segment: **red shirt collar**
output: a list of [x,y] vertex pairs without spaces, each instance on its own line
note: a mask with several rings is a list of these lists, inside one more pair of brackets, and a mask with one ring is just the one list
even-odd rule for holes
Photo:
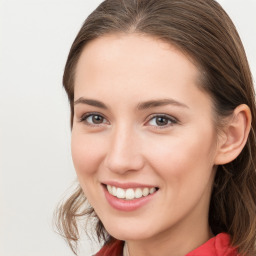
[[[189,253],[184,256],[239,256],[236,249],[230,246],[230,238],[228,234],[224,233],[221,233],[216,236],[212,238],[205,243]],[[124,241],[116,240],[115,240],[109,244],[105,245],[95,256],[121,256],[123,255],[123,251]]]

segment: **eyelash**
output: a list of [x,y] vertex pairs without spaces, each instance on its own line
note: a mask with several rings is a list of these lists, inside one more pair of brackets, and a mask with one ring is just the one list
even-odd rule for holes
[[[107,123],[108,125],[109,123],[103,115],[99,113],[95,112],[90,112],[92,113],[87,113],[83,115],[80,119],[80,122],[84,122],[85,124],[89,126],[98,127],[103,125]],[[179,123],[179,121],[175,118],[171,116],[164,114],[153,114],[147,118],[146,124],[150,123],[153,120],[157,118],[161,118],[167,120],[168,123],[167,124],[162,126],[160,125],[148,125],[155,128],[156,129],[163,129],[174,125]],[[103,123],[96,124],[91,122],[88,122],[88,118],[91,117],[95,117],[97,116],[103,119],[103,122]],[[105,119],[106,122],[104,122]]]
[[162,126],[158,125],[149,125],[155,128],[156,129],[162,129],[167,128],[174,125],[179,123],[179,121],[175,118],[169,115],[163,114],[154,114],[150,116],[149,115],[148,121],[145,123],[148,123],[155,119],[160,118],[164,119],[168,122],[167,124]]
[[102,114],[95,112],[90,112],[92,113],[87,113],[83,115],[80,119],[80,122],[84,122],[86,125],[96,127],[103,126],[101,125],[105,124],[104,122],[99,124],[95,124],[90,122],[89,123],[87,119],[90,117],[95,117],[97,116],[103,119],[103,120],[107,120],[106,119]]

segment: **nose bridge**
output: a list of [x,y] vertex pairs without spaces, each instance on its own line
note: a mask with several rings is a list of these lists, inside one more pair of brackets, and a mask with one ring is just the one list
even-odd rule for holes
[[111,132],[108,152],[106,158],[106,162],[107,166],[111,171],[119,173],[124,173],[128,171],[135,170],[139,170],[143,165],[143,160],[142,153],[140,149],[139,137],[132,125],[128,124],[124,122],[115,126]]

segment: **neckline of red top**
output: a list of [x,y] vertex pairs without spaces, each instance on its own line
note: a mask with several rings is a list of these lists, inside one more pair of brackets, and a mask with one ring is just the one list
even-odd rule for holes
[[[221,233],[210,239],[205,243],[194,250],[183,256],[239,256],[237,250],[230,245],[230,236],[225,233]],[[123,255],[123,251],[124,241],[116,240],[102,247],[102,249],[94,256],[121,256]]]

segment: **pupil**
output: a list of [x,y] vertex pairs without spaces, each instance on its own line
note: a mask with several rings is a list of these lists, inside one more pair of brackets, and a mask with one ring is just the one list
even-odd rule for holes
[[93,118],[93,122],[96,124],[98,124],[102,123],[102,117],[98,115],[94,115]]
[[157,125],[162,126],[167,125],[168,124],[168,120],[166,118],[162,117],[158,117],[156,121]]

